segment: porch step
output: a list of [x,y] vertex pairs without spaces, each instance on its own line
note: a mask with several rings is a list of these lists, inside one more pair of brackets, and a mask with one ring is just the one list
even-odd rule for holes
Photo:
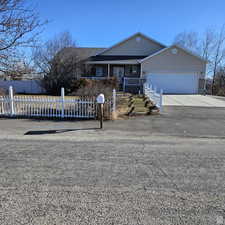
[[[158,111],[158,109],[152,106],[151,102],[146,105],[146,102],[142,95],[134,95],[127,93],[125,94],[121,92],[120,95],[118,92],[118,112],[119,117],[128,116],[129,116],[148,115],[157,113]],[[149,107],[152,107],[151,109],[151,113],[148,112],[150,112]]]
[[136,94],[143,93],[143,89],[142,85],[141,87],[137,85],[138,86],[126,86],[125,88],[125,92],[132,93],[132,94]]
[[129,98],[128,105],[128,110],[127,114],[128,116],[135,115],[146,115],[148,111],[144,104],[145,104],[143,100],[142,96],[135,95],[131,95]]

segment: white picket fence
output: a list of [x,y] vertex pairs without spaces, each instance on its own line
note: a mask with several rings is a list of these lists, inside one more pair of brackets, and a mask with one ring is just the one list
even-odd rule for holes
[[[12,117],[16,116],[31,117],[53,117],[60,118],[96,118],[97,114],[97,105],[95,97],[65,97],[64,88],[61,89],[61,96],[57,97],[49,96],[14,96],[12,87],[9,87],[9,96],[0,96],[0,116],[7,116]],[[111,99],[107,99],[105,103],[105,111],[110,114],[115,107],[112,103],[116,101],[112,99],[115,95],[114,93]]]
[[162,110],[162,105],[163,95],[163,91],[161,88],[160,93],[157,93],[157,88],[155,87],[153,88],[150,84],[146,82],[147,83],[144,83],[143,87],[144,95],[148,97],[160,110],[161,112]]

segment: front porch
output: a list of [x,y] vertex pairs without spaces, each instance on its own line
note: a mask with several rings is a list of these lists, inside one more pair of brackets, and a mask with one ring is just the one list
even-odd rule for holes
[[123,62],[124,64],[119,63],[121,62],[105,63],[88,62],[85,66],[85,72],[82,76],[82,78],[94,79],[96,80],[107,79],[111,77],[116,77],[118,81],[119,85],[119,90],[121,91],[125,91],[138,93],[140,90],[142,93],[142,88],[144,81],[144,80],[141,76],[141,64],[140,64],[136,62],[132,62],[134,64],[130,64],[131,62]]

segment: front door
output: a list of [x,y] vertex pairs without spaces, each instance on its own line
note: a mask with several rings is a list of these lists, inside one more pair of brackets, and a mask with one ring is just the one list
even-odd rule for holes
[[119,83],[122,84],[124,75],[124,67],[120,66],[114,66],[113,69],[113,76],[116,76],[118,80]]

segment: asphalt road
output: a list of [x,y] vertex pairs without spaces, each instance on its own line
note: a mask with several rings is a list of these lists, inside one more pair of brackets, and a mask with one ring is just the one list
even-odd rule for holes
[[[223,224],[225,216],[225,139],[222,131],[224,116],[223,110],[206,111],[202,109],[194,110],[190,108],[177,109],[168,107],[160,117],[143,117],[106,123],[103,131],[94,128],[98,125],[96,121],[76,122],[60,122],[17,120],[0,120],[1,133],[0,142],[0,224],[6,225],[25,224],[46,224],[53,225],[66,224],[166,224]],[[37,131],[30,135],[23,135],[30,131]],[[172,123],[180,123],[172,128]],[[218,129],[211,128],[213,123]]]

